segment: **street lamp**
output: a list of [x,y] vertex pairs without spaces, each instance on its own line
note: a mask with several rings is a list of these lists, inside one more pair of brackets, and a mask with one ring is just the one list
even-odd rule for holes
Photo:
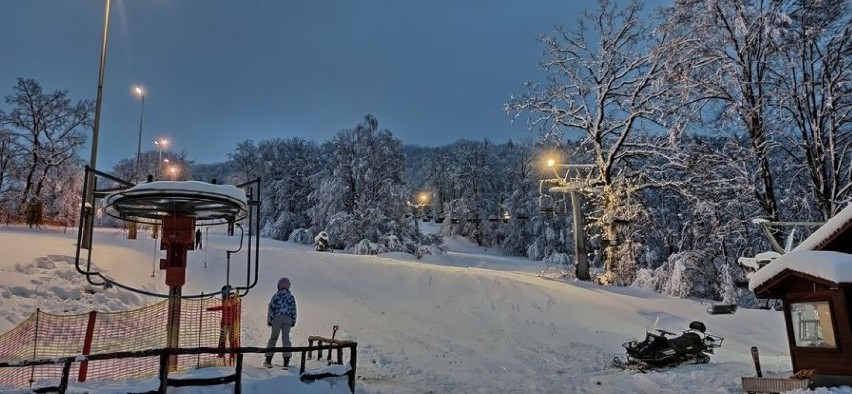
[[162,152],[166,147],[168,143],[168,139],[162,138],[164,139],[155,140],[154,143],[157,147],[159,151],[159,155],[158,160],[156,171],[156,179],[159,180],[160,178],[160,168],[163,162],[162,157]]
[[140,178],[139,171],[140,166],[141,148],[141,144],[143,125],[144,109],[144,105],[146,93],[143,87],[139,85],[135,85],[133,89],[133,93],[140,99],[141,103],[139,126],[137,149],[137,154],[135,171],[134,175],[137,182]]
[[419,227],[418,222],[423,209],[425,207],[428,205],[430,196],[428,192],[421,192],[417,197],[417,203],[413,205],[410,201],[406,204],[413,208],[413,214],[415,225],[415,231],[419,233]]
[[[99,66],[98,84],[94,117],[92,131],[92,141],[89,167],[93,170],[97,169],[96,165],[99,135],[99,130],[103,97],[103,90],[109,26],[110,0],[105,0],[105,7]],[[94,223],[94,215],[89,215],[84,218],[82,239],[81,240],[81,248],[91,249],[91,234]],[[85,190],[86,202],[91,208],[89,209],[94,209],[94,200],[95,176],[89,177]]]
[[171,177],[173,181],[176,180],[176,175],[178,171],[177,167],[176,166],[172,166],[168,168],[171,174]]

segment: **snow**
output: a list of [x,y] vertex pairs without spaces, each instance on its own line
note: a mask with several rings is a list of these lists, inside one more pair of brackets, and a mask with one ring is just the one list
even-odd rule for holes
[[759,253],[753,257],[742,257],[738,258],[738,263],[744,266],[751,268],[756,271],[765,265],[777,258],[781,256],[781,254],[777,252],[773,251],[768,251]]
[[[299,307],[299,321],[291,335],[294,346],[307,345],[308,335],[330,336],[332,326],[339,325],[337,337],[358,342],[357,393],[480,392],[577,392],[598,393],[639,392],[686,393],[700,387],[717,392],[741,392],[740,376],[754,376],[749,348],[759,346],[766,376],[789,376],[791,367],[783,316],[777,311],[740,309],[735,315],[707,315],[702,302],[673,298],[640,288],[606,287],[573,280],[554,280],[537,276],[543,265],[525,259],[497,255],[459,240],[448,239],[448,253],[425,256],[419,260],[403,253],[368,256],[313,251],[313,246],[261,239],[260,246],[260,282],[243,300],[242,338],[244,346],[265,346],[267,338],[266,309],[279,277],[289,276]],[[74,235],[11,226],[0,228],[0,329],[5,332],[39,308],[49,313],[79,313],[92,308],[111,311],[135,308],[158,301],[117,288],[88,290],[84,277],[73,271]],[[709,363],[642,374],[611,368],[611,358],[623,355],[622,342],[644,336],[644,331],[656,325],[670,331],[685,330],[692,320],[704,321],[709,332],[726,338]],[[126,240],[126,234],[114,229],[97,229],[93,244],[93,259],[96,269],[125,284],[160,292],[166,291],[162,272],[151,278],[153,264],[164,252],[155,250],[153,239]],[[298,358],[290,371],[262,368],[262,357],[247,356],[243,390],[254,393],[348,393],[345,380],[303,383],[297,378]],[[226,236],[219,226],[211,228],[204,250],[189,252],[186,293],[221,287],[225,277],[226,250],[235,250],[240,238]],[[71,383],[72,390],[104,393],[152,390],[156,380],[132,381]],[[241,285],[245,278],[245,248],[231,258],[231,285]],[[191,376],[232,374],[232,368],[210,368],[185,373]],[[233,387],[183,388],[174,392],[230,392]]]
[[138,196],[155,195],[161,194],[165,192],[191,192],[200,195],[204,195],[218,197],[223,197],[239,205],[241,210],[246,210],[247,206],[247,198],[244,190],[232,185],[220,185],[197,181],[157,181],[155,182],[142,183],[125,190],[111,194],[106,199],[106,205],[111,205],[118,199],[128,195]]
[[165,191],[186,191],[209,195],[224,196],[236,201],[240,201],[244,207],[247,200],[244,189],[231,185],[227,185],[211,184],[206,182],[194,181],[155,181],[153,182],[141,183],[120,193],[113,194],[111,197],[122,193],[133,192],[134,194],[155,193],[159,193]]
[[850,204],[833,217],[796,247],[792,251],[804,251],[817,249],[835,237],[841,231],[848,228],[852,225],[852,204]]
[[852,254],[829,251],[793,251],[780,256],[771,263],[754,273],[751,277],[749,283],[749,288],[753,290],[785,271],[789,270],[821,278],[837,284],[844,283],[852,283]]

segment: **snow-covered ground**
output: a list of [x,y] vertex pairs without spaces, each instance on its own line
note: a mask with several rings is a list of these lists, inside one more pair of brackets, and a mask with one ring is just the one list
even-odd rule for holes
[[[243,300],[243,346],[265,346],[267,338],[266,307],[280,276],[290,277],[299,308],[298,324],[292,333],[293,345],[306,345],[308,335],[330,335],[333,324],[341,326],[337,336],[359,342],[357,391],[363,393],[494,393],[502,392],[563,393],[741,392],[740,376],[754,376],[749,349],[758,345],[766,374],[788,375],[791,368],[781,312],[739,309],[734,315],[707,315],[707,303],[666,297],[643,289],[599,286],[583,282],[548,280],[536,275],[543,267],[526,259],[500,256],[498,251],[484,250],[461,240],[449,240],[447,254],[425,256],[421,261],[404,254],[361,256],[313,251],[313,247],[263,239],[260,244],[260,282]],[[111,311],[135,308],[158,301],[115,288],[88,294],[86,280],[73,269],[76,233],[0,226],[0,331],[5,332],[39,308],[50,313],[79,313],[94,309]],[[709,364],[693,365],[644,374],[611,368],[611,358],[622,355],[621,343],[631,338],[640,338],[655,322],[668,331],[684,330],[693,319],[705,322],[709,332],[726,338]],[[153,264],[160,255],[151,239],[127,240],[123,232],[112,229],[97,229],[92,256],[97,267],[119,281],[150,290],[166,291],[161,272],[151,278]],[[240,239],[226,236],[213,227],[203,250],[189,253],[186,293],[215,291],[225,283],[225,249],[235,249]],[[262,359],[247,357],[244,388],[248,392],[348,392],[344,384],[301,384],[293,371],[268,370],[260,366]],[[149,381],[74,386],[94,393],[150,390],[156,383]],[[246,246],[231,259],[231,283],[245,283]],[[228,387],[174,390],[178,392],[230,392]],[[193,374],[216,373],[202,370]]]

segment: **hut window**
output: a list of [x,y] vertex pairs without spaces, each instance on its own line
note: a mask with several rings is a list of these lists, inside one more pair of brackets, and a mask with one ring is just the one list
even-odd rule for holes
[[835,348],[836,344],[835,336],[833,328],[830,304],[826,301],[816,301],[812,302],[807,302],[791,303],[790,307],[794,337],[796,346],[801,347],[812,347]]

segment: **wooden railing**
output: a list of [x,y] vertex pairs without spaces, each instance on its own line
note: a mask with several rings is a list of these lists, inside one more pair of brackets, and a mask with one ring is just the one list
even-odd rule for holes
[[[225,353],[236,356],[235,371],[233,375],[211,378],[169,378],[169,357],[178,355],[221,354],[223,349],[216,347],[181,348],[175,349],[164,348],[139,351],[106,353],[45,359],[8,362],[0,362],[0,368],[20,368],[54,364],[63,364],[63,370],[59,385],[55,387],[34,388],[33,392],[56,392],[64,394],[68,389],[71,366],[75,362],[159,356],[159,386],[157,390],[147,391],[143,394],[166,393],[168,387],[220,385],[234,383],[234,393],[241,393],[243,358],[244,354],[295,352],[301,352],[301,364],[299,372],[301,380],[311,380],[344,375],[335,375],[328,373],[317,375],[304,374],[306,359],[311,359],[311,353],[317,351],[317,360],[322,360],[322,350],[328,350],[328,363],[343,364],[343,349],[349,349],[349,367],[345,374],[348,379],[348,385],[351,392],[355,393],[355,373],[357,361],[357,342],[309,336],[309,346],[264,348],[254,347],[228,348]],[[337,359],[332,362],[331,355],[333,349],[337,352]],[[312,345],[315,341],[319,345]]]

